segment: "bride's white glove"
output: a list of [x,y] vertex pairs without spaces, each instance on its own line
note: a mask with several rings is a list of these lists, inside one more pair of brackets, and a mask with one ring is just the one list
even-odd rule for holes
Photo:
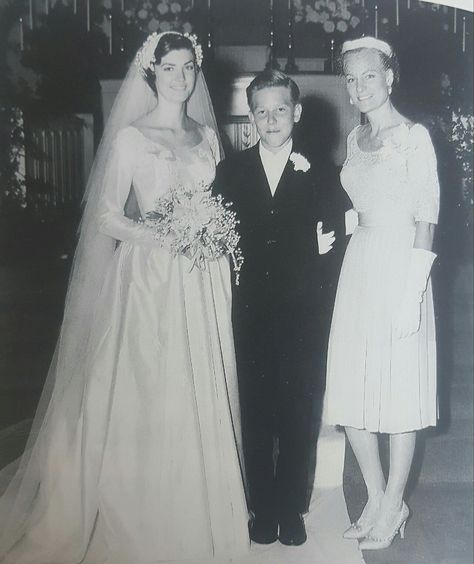
[[316,230],[319,254],[322,255],[328,253],[333,247],[335,240],[335,232],[331,231],[323,234],[323,223],[320,221],[318,221]]
[[395,337],[400,339],[405,338],[417,332],[420,328],[421,312],[421,304],[427,285],[432,265],[436,255],[430,251],[419,248],[413,248],[411,251],[410,262],[405,287],[400,304],[393,321],[393,328]]

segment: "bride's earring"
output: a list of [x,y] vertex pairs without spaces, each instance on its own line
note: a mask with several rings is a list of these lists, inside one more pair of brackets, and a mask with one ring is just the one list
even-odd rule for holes
[[349,100],[350,105],[353,105],[354,103],[351,97]]
[[392,86],[390,85],[388,85],[388,94],[391,95],[392,91]]

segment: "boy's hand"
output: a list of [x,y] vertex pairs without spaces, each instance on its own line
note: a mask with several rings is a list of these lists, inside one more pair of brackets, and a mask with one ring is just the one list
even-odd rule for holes
[[331,231],[327,233],[323,233],[323,222],[319,221],[316,228],[317,238],[319,253],[321,255],[328,253],[333,247],[335,240],[335,232]]

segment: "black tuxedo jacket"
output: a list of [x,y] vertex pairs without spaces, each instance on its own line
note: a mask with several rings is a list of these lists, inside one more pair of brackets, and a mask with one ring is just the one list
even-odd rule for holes
[[[318,184],[318,171],[313,164],[307,172],[297,171],[289,158],[273,197],[260,158],[258,142],[254,147],[227,158],[218,165],[213,190],[214,194],[220,193],[226,201],[230,201],[239,221],[240,247],[244,257],[239,286],[233,286],[234,311],[243,308],[261,308],[269,309],[286,307],[299,317],[331,311],[344,239],[344,210],[338,203],[337,187]],[[316,227],[318,220],[323,222],[325,232],[335,229],[336,233],[336,246],[326,255],[319,255],[317,242]],[[292,153],[299,153],[307,158],[304,151],[294,143]]]

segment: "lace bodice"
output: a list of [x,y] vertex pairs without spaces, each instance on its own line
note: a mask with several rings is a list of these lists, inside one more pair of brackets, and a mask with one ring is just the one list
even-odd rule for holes
[[344,188],[350,197],[357,212],[388,217],[394,214],[413,217],[415,221],[424,221],[437,224],[439,209],[439,186],[437,172],[436,157],[428,131],[420,123],[410,127],[404,123],[395,128],[392,135],[385,140],[381,148],[372,152],[362,151],[358,144],[357,135],[358,126],[349,133],[347,144],[347,157],[341,172],[341,180]]
[[147,226],[138,224],[124,216],[124,208],[132,185],[142,217],[154,209],[156,200],[170,190],[182,185],[189,191],[206,191],[213,181],[219,152],[216,133],[208,127],[202,127],[202,139],[198,144],[191,148],[170,149],[148,138],[137,128],[129,126],[119,132],[113,146],[104,190],[99,207],[99,230],[119,240],[134,242],[152,241],[151,230]]

